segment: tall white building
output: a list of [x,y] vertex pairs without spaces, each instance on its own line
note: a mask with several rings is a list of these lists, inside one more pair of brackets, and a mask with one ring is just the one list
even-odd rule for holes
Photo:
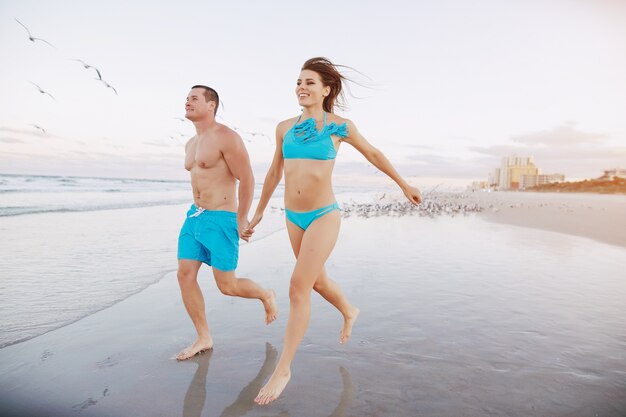
[[540,170],[534,165],[532,157],[526,157],[510,156],[502,159],[502,161],[499,174],[500,174],[498,190],[518,189],[520,186],[520,182],[522,175],[538,175]]

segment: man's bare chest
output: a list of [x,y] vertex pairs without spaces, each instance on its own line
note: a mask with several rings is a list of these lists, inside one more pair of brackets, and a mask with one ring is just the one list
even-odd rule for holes
[[209,139],[204,140],[199,140],[191,150],[192,152],[191,158],[194,164],[202,168],[211,168],[220,165],[223,161],[223,156],[217,142]]

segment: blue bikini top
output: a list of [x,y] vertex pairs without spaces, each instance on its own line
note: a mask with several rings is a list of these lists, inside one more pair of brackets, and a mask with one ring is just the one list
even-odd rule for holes
[[301,115],[297,120],[293,127],[288,131],[284,137],[282,146],[283,156],[286,159],[300,159],[331,160],[336,158],[337,153],[331,135],[344,138],[348,135],[348,128],[345,122],[339,125],[333,122],[329,125],[326,124],[326,114],[324,111],[324,127],[318,132],[316,128],[316,123],[314,118],[310,118],[300,123]]

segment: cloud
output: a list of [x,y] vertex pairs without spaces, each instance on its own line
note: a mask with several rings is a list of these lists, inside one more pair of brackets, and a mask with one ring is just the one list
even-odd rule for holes
[[71,157],[62,157],[51,159],[44,156],[3,153],[0,153],[0,165],[6,173],[32,174],[39,175],[63,175],[107,177],[163,179],[188,180],[188,173],[184,169],[180,160],[169,159],[171,160],[161,159],[156,163],[148,159],[143,159],[120,156],[116,156],[101,154],[96,159],[85,157],[79,158],[75,155]]
[[[407,158],[402,162],[393,163],[394,168],[403,176],[454,178],[464,177],[471,178],[483,178],[490,169],[487,168],[497,163],[497,159],[490,157],[477,157],[465,159],[459,157],[436,155],[438,154],[416,154]],[[339,161],[335,167],[335,174],[340,175],[385,175],[372,165],[366,162],[343,162]]]
[[594,144],[601,144],[609,135],[601,133],[593,133],[581,131],[575,128],[575,123],[571,122],[567,122],[550,130],[546,130],[515,136],[512,138],[513,142],[531,145],[544,145],[550,147],[567,147],[575,145]]
[[8,127],[0,126],[0,132],[12,133],[23,134],[28,134],[33,133],[32,130],[16,129]]
[[478,153],[497,157],[516,156],[530,156],[534,157],[536,161],[541,159],[562,160],[577,160],[626,158],[626,147],[585,146],[561,148],[507,145],[495,145],[486,147],[469,147],[468,150]]
[[166,148],[177,145],[172,141],[173,142],[155,141],[145,141],[141,143],[148,146],[160,147],[162,148]]
[[6,137],[1,137],[0,140],[0,142],[5,143],[26,143],[25,141],[18,139]]
[[52,138],[56,138],[57,136],[49,133],[45,133],[45,134],[36,128],[32,127],[26,129],[22,129],[0,126],[0,132],[3,132],[12,134],[40,137]]
[[469,150],[484,157],[491,157],[493,161],[492,169],[499,166],[501,158],[508,156],[528,156],[533,157],[535,164],[542,173],[558,172],[574,178],[591,178],[598,177],[603,170],[616,167],[621,168],[626,166],[626,147],[610,146],[603,144],[604,140],[609,138],[609,134],[585,132],[575,129],[574,123],[568,122],[549,130],[545,130],[512,137],[513,144],[468,147]]

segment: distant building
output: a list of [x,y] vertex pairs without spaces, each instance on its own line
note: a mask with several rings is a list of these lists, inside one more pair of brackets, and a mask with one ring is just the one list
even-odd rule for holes
[[488,184],[491,188],[495,189],[499,188],[500,180],[500,168],[496,168],[493,174],[489,174],[488,177]]
[[539,169],[535,166],[531,157],[524,157],[512,156],[503,158],[502,161],[499,174],[498,189],[502,190],[519,189],[522,175],[539,175]]
[[524,189],[541,185],[552,183],[557,183],[564,182],[565,176],[561,174],[539,174],[537,175],[522,175],[520,179],[519,189]]
[[484,190],[489,189],[489,185],[487,181],[473,181],[471,185],[467,187],[468,191],[480,191]]
[[612,180],[616,178],[619,178],[626,179],[626,169],[612,169],[610,170],[605,170],[603,176],[600,178],[605,179],[607,179]]

